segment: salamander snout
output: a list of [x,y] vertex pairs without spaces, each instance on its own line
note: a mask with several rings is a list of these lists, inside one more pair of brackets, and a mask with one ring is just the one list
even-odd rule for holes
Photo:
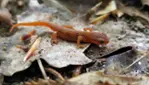
[[94,36],[95,39],[96,37],[96,41],[94,43],[98,45],[105,45],[109,43],[109,39],[107,35],[103,33],[102,33],[97,32],[93,34]]
[[104,44],[104,45],[109,43],[109,39],[106,34],[102,33],[101,37],[99,38],[98,39],[100,44]]

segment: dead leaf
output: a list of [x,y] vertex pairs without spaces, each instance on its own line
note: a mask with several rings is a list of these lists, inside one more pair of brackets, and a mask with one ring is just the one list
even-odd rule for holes
[[105,33],[109,36],[110,40],[110,42],[107,46],[107,47],[110,51],[111,48],[112,51],[118,49],[122,47],[129,46],[135,46],[139,47],[136,49],[140,51],[145,51],[149,48],[149,44],[147,42],[149,39],[146,38],[146,35],[138,30],[138,32],[137,32],[134,30],[132,29],[139,27],[137,28],[141,28],[142,26],[142,24],[140,23],[138,24],[139,21],[135,22],[134,21],[127,23],[129,21],[125,19],[123,20],[119,19],[118,21],[108,20],[107,22],[100,25],[97,25],[95,28],[95,30],[101,31]]
[[[98,24],[96,23],[100,24],[104,22],[109,16],[113,11],[117,10],[116,3],[114,0],[105,0],[107,1],[104,1],[100,4],[99,2],[99,7],[97,3],[97,8],[96,6],[89,11],[88,14],[92,13],[90,14],[93,14],[96,10],[97,12],[96,11],[95,15],[99,16],[93,19],[91,19],[90,23],[93,24]],[[120,12],[116,11],[118,12],[114,12],[118,15],[120,15]],[[102,8],[103,4],[105,6],[106,7]],[[102,9],[99,9],[100,8]]]
[[89,10],[85,15],[85,20],[89,20],[89,18],[93,15],[103,15],[103,16],[114,10],[115,10],[116,6],[115,1],[111,0],[103,0],[105,1],[100,1],[94,6],[90,9]]
[[[140,11],[140,10],[134,7],[126,6],[120,2],[119,1],[117,2],[118,9],[122,12],[129,15],[129,16],[132,16],[132,17],[138,17],[144,20],[143,21],[141,20],[140,21],[142,21],[143,24],[148,24],[149,23],[149,15],[148,15]],[[139,19],[138,20],[139,20]]]
[[[99,11],[95,14],[97,15],[101,15],[106,14],[113,11],[117,9],[116,3],[115,0],[111,0],[107,6],[103,9],[99,10],[96,11]],[[105,1],[105,3],[106,3],[106,2]]]
[[100,24],[104,22],[109,16],[111,14],[108,13],[106,14],[104,14],[90,21],[91,24],[98,24],[96,23]]
[[[149,81],[149,77],[145,76],[133,76],[117,75],[107,75],[100,71],[97,71],[93,72],[85,73],[79,76],[72,78],[68,80],[68,85],[71,85],[69,84],[74,85],[147,85],[149,84],[148,79]],[[67,83],[65,84],[67,85]]]
[[[136,50],[140,53],[147,51],[149,47],[149,42],[148,44],[149,39],[145,38],[148,36],[144,33],[139,31],[139,29],[137,30],[134,29],[141,28],[143,31],[144,26],[138,21],[134,22],[134,21],[129,22],[131,21],[124,19],[118,19],[118,21],[110,20],[109,20],[105,23],[98,25],[96,25],[95,30],[102,31],[108,35],[110,39],[110,43],[106,46],[108,48],[107,51],[105,51],[103,56],[123,47],[130,46],[136,47]],[[147,68],[148,69],[149,67],[147,62],[148,60],[148,58],[145,59],[137,63],[134,67],[136,67],[136,69],[133,69],[131,72],[129,69],[128,75],[133,75],[143,72],[141,71],[146,72],[148,72]],[[113,67],[111,66],[110,65],[113,65],[110,63],[109,65],[109,66],[112,70],[113,69],[111,73],[118,73],[116,72],[122,69],[116,69],[119,68],[123,68],[119,62],[121,61],[119,60],[115,60],[115,65]],[[124,63],[123,66],[125,65],[124,69],[126,67],[133,62],[133,60],[128,64],[127,62],[126,64]],[[94,55],[93,57],[99,58],[100,56],[99,57],[100,53],[99,55]],[[103,68],[98,66],[93,66],[95,67],[98,69]],[[135,56],[133,57],[137,57],[135,58],[142,56],[138,54]],[[122,61],[125,62],[123,58],[124,57],[120,57],[122,58]],[[87,56],[91,56],[94,54],[91,54]],[[108,59],[111,60],[112,60],[112,59]],[[92,51],[91,53],[93,53]],[[116,58],[112,58],[114,59]],[[137,73],[136,71],[137,69]]]
[[102,2],[100,2],[98,3],[88,11],[85,15],[86,20],[88,20],[96,11],[102,4]]
[[[122,70],[132,63],[135,59],[136,57],[137,59],[137,54],[136,49],[130,46],[126,46],[128,47],[124,47],[119,49],[115,51],[110,54],[108,54],[109,57],[107,59],[105,70],[107,74],[111,74],[116,75],[120,74]],[[143,70],[145,69],[136,69],[140,67],[141,68],[141,66],[137,64],[135,65],[131,68],[129,70],[129,74],[131,70],[132,71],[136,70],[142,72],[139,70]]]
[[86,64],[90,62],[92,61],[86,57],[83,53],[83,51],[86,49],[80,49],[76,48],[76,44],[74,43],[72,43],[65,41],[59,39],[58,42],[59,40],[58,44],[56,44],[52,46],[50,43],[51,39],[48,37],[43,37],[43,40],[41,41],[39,49],[42,49],[40,54],[42,59],[45,59],[43,60],[47,61],[48,64],[53,66],[59,68],[65,67],[69,65],[81,65]]
[[[37,49],[34,57],[30,57],[32,58],[28,61],[27,62],[23,62],[23,58],[25,57],[26,53],[22,50],[16,47],[16,45],[24,45],[24,43],[20,40],[20,36],[21,36],[31,31],[32,30],[36,30],[38,35],[43,34],[46,32],[52,32],[52,30],[50,30],[44,27],[20,27],[20,29],[13,35],[9,37],[0,38],[0,46],[5,48],[5,50],[1,49],[0,48],[1,59],[2,61],[0,67],[0,73],[2,73],[4,75],[10,76],[14,74],[14,73],[28,68],[35,59],[35,58],[39,57],[45,60],[48,64],[58,68],[61,68],[70,65],[82,65],[90,63],[93,60],[91,60],[84,55],[84,51],[88,46],[87,47],[82,49],[78,49],[76,48],[76,44],[75,42],[73,43],[61,40],[62,39],[59,39],[59,43],[52,46],[51,43],[51,38],[48,36],[47,35],[43,36],[42,40],[40,44],[39,49]],[[20,15],[17,16],[18,23],[21,22],[29,22],[34,21],[45,20],[45,16],[46,16],[51,13],[52,14],[56,13],[55,12],[54,8],[47,8],[48,10],[43,12],[43,9],[42,11],[38,10],[42,8],[39,8],[39,9],[31,11],[32,10],[28,10]],[[69,21],[70,25],[72,22],[72,26],[82,31],[85,26],[86,25],[81,25],[81,23],[84,23],[79,20],[78,21],[80,22],[75,21]],[[50,21],[53,22],[54,22],[58,24],[64,25],[66,22],[56,18],[54,20],[54,18]],[[44,9],[46,10],[45,7]],[[47,21],[49,20],[48,18]],[[68,24],[68,21],[67,23]]]
[[[95,71],[82,74],[76,77],[75,77],[68,79],[65,81],[61,83],[59,83],[49,79],[49,81],[50,85],[148,85],[149,83],[149,81],[148,83],[149,78],[148,76],[140,75],[136,76],[116,75],[107,75],[103,73],[103,71],[98,70],[100,71]],[[29,85],[28,84],[32,85],[39,84],[43,84],[48,83],[42,79],[37,80],[39,81],[33,81],[33,80],[29,82],[26,82],[25,85]]]

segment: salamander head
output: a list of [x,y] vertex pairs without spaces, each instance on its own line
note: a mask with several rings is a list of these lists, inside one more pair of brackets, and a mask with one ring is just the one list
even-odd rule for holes
[[92,44],[93,43],[97,45],[105,45],[109,43],[109,40],[106,34],[98,32],[93,32],[92,35],[91,39],[92,38],[91,42],[92,40]]

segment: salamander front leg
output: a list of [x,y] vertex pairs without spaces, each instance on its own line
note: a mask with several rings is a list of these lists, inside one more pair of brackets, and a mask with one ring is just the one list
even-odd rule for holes
[[81,45],[81,40],[82,42],[83,38],[82,36],[78,36],[77,41],[77,48],[83,48],[87,45]]
[[93,29],[91,28],[84,28],[83,30],[87,32],[92,32]]
[[53,32],[52,34],[51,41],[52,46],[53,44],[57,44],[58,43],[57,36],[57,32]]

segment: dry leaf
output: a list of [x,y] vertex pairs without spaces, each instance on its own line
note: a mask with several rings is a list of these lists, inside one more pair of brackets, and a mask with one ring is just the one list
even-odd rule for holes
[[[107,75],[102,72],[104,71],[100,71],[100,70],[98,71],[90,72],[82,74],[76,77],[71,78],[63,82],[64,83],[60,83],[53,81],[49,80],[49,83],[52,85],[147,85],[149,84],[148,80],[149,82],[149,77],[147,76],[142,75],[136,76],[116,75]],[[40,79],[39,78],[38,82],[34,81],[26,82],[25,85],[29,85],[28,84],[32,85],[36,85],[35,83],[41,84],[46,83],[44,80]]]
[[96,14],[97,15],[101,15],[106,14],[113,11],[117,9],[116,3],[115,0],[111,0],[109,4],[107,5],[105,9],[99,10],[98,11]]
[[106,14],[104,14],[90,21],[91,24],[95,24],[99,23],[100,24],[104,22],[109,16],[111,14],[108,13]]
[[[21,36],[31,31],[32,30],[36,30],[38,35],[43,34],[46,32],[50,32],[53,30],[50,30],[44,27],[36,27],[32,26],[34,27],[20,27],[20,29],[10,37],[6,37],[0,38],[0,47],[2,47],[5,49],[0,49],[0,60],[2,61],[0,67],[0,73],[2,73],[4,75],[10,76],[14,74],[14,73],[28,68],[35,59],[35,58],[39,57],[45,60],[48,64],[59,68],[64,67],[70,65],[82,65],[90,63],[93,60],[91,60],[85,56],[83,52],[87,47],[83,49],[77,49],[76,46],[76,42],[73,43],[61,40],[62,39],[59,39],[59,43],[52,46],[50,40],[51,42],[51,37],[50,39],[49,35],[41,36],[43,37],[39,47],[36,51],[35,53],[36,55],[26,62],[23,62],[23,58],[25,57],[26,53],[22,50],[16,47],[16,45],[24,45],[24,43],[20,40],[20,36]],[[46,15],[47,17],[50,13],[53,14],[55,13],[55,8],[46,8],[48,9],[44,8],[46,11],[41,10],[41,12],[37,7],[37,10],[28,10],[20,15],[17,16],[18,23],[21,22],[29,22],[34,21],[45,20],[45,17]],[[69,23],[73,23],[73,26],[78,29],[83,30],[84,26],[80,22],[74,21],[69,21]],[[60,23],[63,25],[67,22],[61,20],[56,18],[54,19],[52,19],[51,22]],[[46,20],[47,22],[49,19]],[[63,17],[62,15],[61,17]],[[78,21],[80,21],[79,19]]]
[[86,57],[83,53],[83,51],[86,49],[80,49],[76,48],[76,44],[74,43],[69,42],[65,41],[59,39],[58,42],[59,40],[58,44],[54,44],[53,47],[50,43],[51,39],[50,38],[45,36],[46,37],[43,37],[42,41],[41,41],[39,49],[40,49],[39,52],[41,49],[41,53],[40,53],[42,60],[43,58],[46,62],[47,61],[48,64],[54,67],[60,68],[65,67],[69,65],[81,65],[86,64],[91,62],[91,60]]
[[[96,15],[98,15],[98,17],[94,19],[93,19],[89,22],[92,24],[98,24],[96,23],[101,24],[102,23],[109,17],[110,13],[116,10],[117,10],[117,9],[116,5],[115,0],[110,0],[112,1],[108,0],[107,0],[108,2],[108,3],[105,1],[104,1],[100,4],[99,2],[99,7],[97,8],[102,8],[103,3],[105,6],[105,8],[101,9],[97,9],[95,5],[95,8],[92,8],[91,13],[93,12],[93,14],[96,10],[97,11]],[[120,13],[121,12],[116,11],[118,12],[115,12],[119,17]],[[101,5],[101,6],[100,7],[100,5]],[[102,16],[99,16],[100,15]]]
[[[134,7],[125,6],[120,2],[118,2],[118,6],[117,4],[119,10],[124,13],[129,15],[130,16],[134,17],[138,17],[144,20],[141,22],[144,24],[148,24],[149,22],[149,15],[146,14],[142,12],[138,9]],[[140,21],[141,21],[141,20],[140,19]]]
[[[136,57],[137,59],[137,54],[136,49],[130,46],[126,46],[128,47],[124,47],[119,49],[115,51],[110,54],[109,55],[108,53],[109,57],[108,59],[107,57],[105,70],[107,74],[110,74],[117,75],[123,72],[122,71],[122,70],[132,63],[135,59]],[[145,70],[140,68],[143,68],[139,65],[137,64],[135,65],[131,68],[130,68],[129,72],[133,71],[137,71],[136,70],[140,72],[142,71],[140,70]],[[141,69],[138,69],[139,68]]]
[[[145,76],[132,76],[116,75],[107,75],[100,71],[94,71],[96,72],[91,72],[83,74],[79,76],[72,78],[68,80],[68,85],[71,85],[69,84],[74,85],[147,85],[149,84],[148,80],[149,82],[149,77]],[[67,83],[65,84],[67,85]]]

